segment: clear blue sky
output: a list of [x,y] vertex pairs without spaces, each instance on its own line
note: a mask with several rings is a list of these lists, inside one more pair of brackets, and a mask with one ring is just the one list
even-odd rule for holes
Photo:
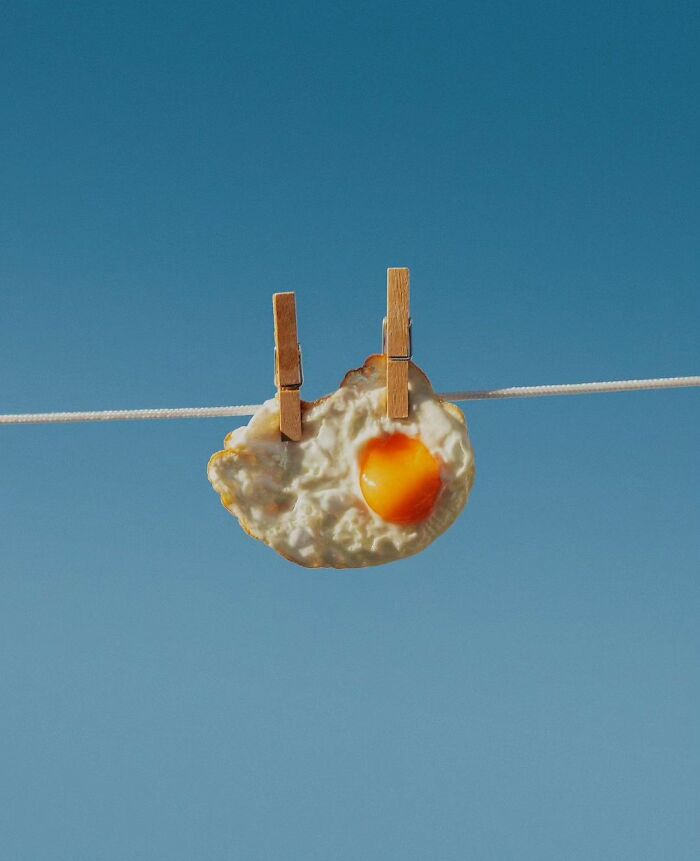
[[[452,530],[419,557],[384,568],[342,573],[299,570],[243,534],[209,487],[205,464],[236,420],[0,429],[0,822],[3,858],[25,861],[445,859],[696,859],[700,853],[700,395],[689,391],[473,404],[467,410],[479,474],[469,506]],[[7,3],[0,12],[1,127],[0,412],[256,402],[272,395],[272,291],[297,290],[308,399],[327,392],[379,345],[387,265],[412,267],[415,357],[440,389],[699,373],[700,17],[696,3]]]

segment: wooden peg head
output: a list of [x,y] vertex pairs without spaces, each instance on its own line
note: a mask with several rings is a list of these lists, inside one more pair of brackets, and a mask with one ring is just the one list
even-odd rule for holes
[[387,312],[384,350],[386,355],[387,365],[387,415],[391,418],[407,418],[409,404],[408,389],[408,369],[412,351],[411,338],[410,303],[410,273],[408,268],[388,268],[387,273]]
[[273,293],[273,305],[275,352],[275,381],[277,386],[280,414],[280,431],[282,439],[297,441],[301,439],[301,410],[300,389],[303,380],[302,376],[301,355],[298,339],[295,293],[291,292]]

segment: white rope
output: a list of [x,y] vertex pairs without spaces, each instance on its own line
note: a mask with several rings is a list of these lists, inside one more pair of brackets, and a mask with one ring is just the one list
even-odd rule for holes
[[[261,405],[241,405],[235,406],[95,411],[16,414],[0,415],[0,425],[41,424],[56,424],[90,422],[216,418],[253,415]],[[500,389],[451,392],[440,394],[443,399],[451,401],[465,401],[604,393],[696,387],[700,386],[700,375],[679,377],[570,384],[513,387]]]
[[242,405],[240,406],[146,409],[69,412],[0,415],[0,424],[61,424],[68,423],[149,420],[215,418],[235,416],[252,416],[261,405]]
[[446,400],[461,401],[572,395],[648,390],[668,389],[700,386],[700,376],[684,376],[678,377],[569,384],[514,387],[482,391],[449,392],[439,395]]

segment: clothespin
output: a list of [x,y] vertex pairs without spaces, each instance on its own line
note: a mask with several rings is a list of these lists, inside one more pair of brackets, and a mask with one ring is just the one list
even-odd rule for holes
[[274,336],[275,340],[275,384],[278,390],[280,421],[280,433],[283,440],[299,441],[302,435],[300,390],[303,380],[301,353],[298,338],[295,292],[273,293]]
[[408,268],[388,268],[387,273],[387,316],[383,322],[383,352],[386,356],[387,404],[387,415],[391,418],[408,418],[409,399],[408,394],[408,377],[409,363],[412,353],[412,341],[410,311],[410,273]]

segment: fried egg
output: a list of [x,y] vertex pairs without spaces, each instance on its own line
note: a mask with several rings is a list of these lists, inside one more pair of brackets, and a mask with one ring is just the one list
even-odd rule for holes
[[393,419],[386,416],[386,358],[375,354],[360,368],[348,373],[337,391],[313,403],[302,402],[302,441],[295,442],[280,440],[278,400],[273,397],[261,406],[248,424],[227,435],[224,450],[213,455],[208,466],[208,477],[225,508],[237,517],[244,530],[288,559],[305,567],[356,568],[377,565],[408,557],[424,549],[453,523],[466,503],[475,475],[473,453],[462,411],[436,396],[426,375],[414,363],[409,363],[409,416],[405,419]]

